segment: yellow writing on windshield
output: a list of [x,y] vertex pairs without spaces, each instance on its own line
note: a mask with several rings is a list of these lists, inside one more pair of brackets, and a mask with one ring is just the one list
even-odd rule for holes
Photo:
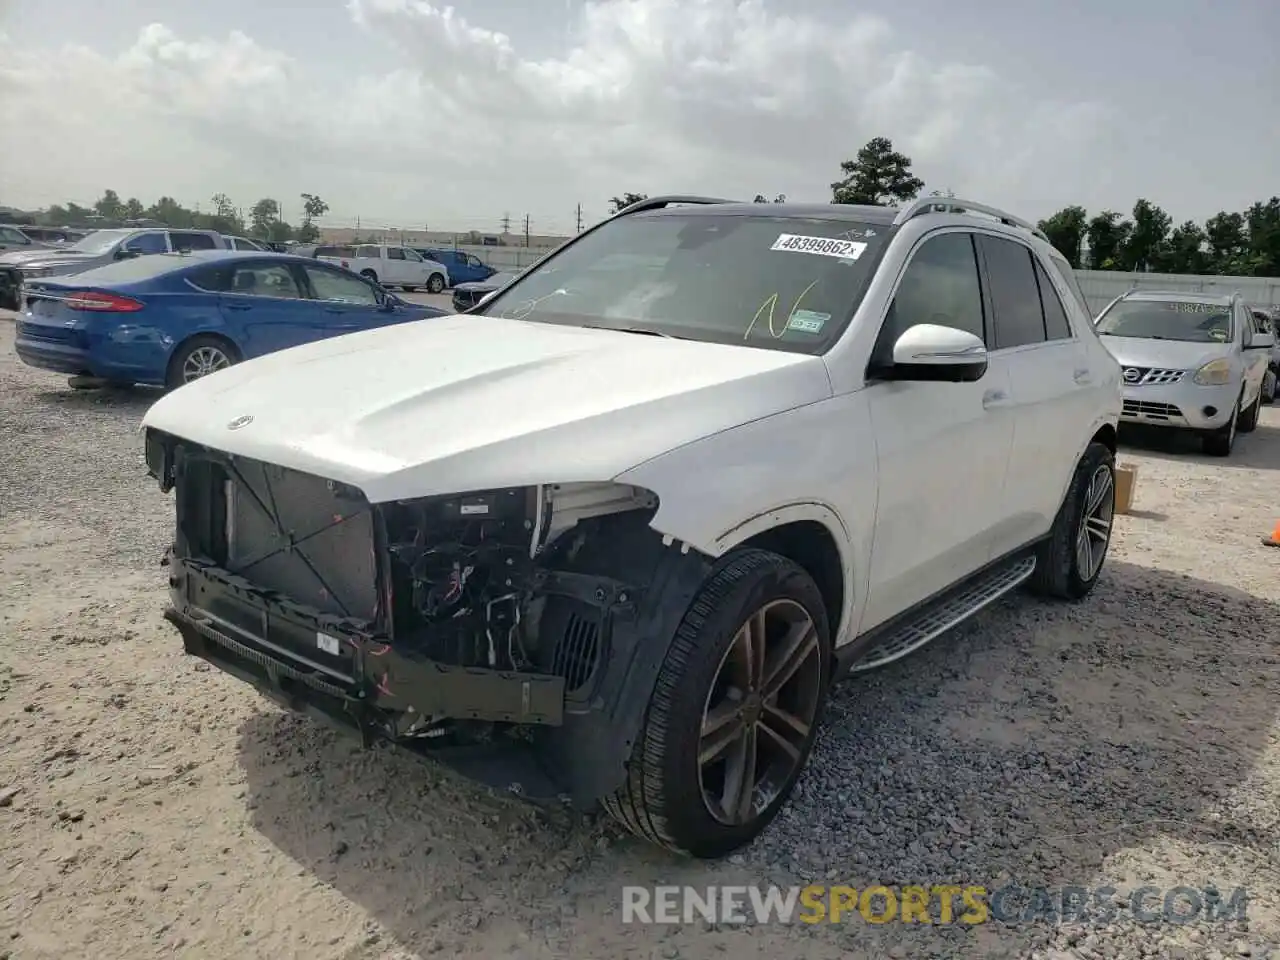
[[750,324],[744,333],[744,339],[748,338],[763,315],[767,315],[767,327],[770,335],[775,339],[780,339],[787,331],[787,325],[800,307],[804,299],[809,292],[819,281],[815,279],[801,292],[794,302],[781,329],[777,328],[775,324],[775,311],[779,296],[776,292],[766,297],[756,312]]

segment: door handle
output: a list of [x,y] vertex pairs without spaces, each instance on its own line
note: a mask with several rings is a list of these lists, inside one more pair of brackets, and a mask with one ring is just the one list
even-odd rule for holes
[[1085,368],[1074,370],[1073,378],[1075,383],[1085,385],[1092,382],[1091,370]]
[[1007,392],[1002,389],[993,389],[987,391],[983,396],[982,401],[984,408],[988,409],[1004,405],[1009,399]]
[[241,311],[247,311],[251,309],[251,306],[247,304],[241,304],[229,303],[224,305],[228,310]]

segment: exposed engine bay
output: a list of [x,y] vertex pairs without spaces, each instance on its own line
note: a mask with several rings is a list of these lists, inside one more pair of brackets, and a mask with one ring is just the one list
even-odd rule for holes
[[[636,672],[651,673],[658,667],[635,657],[646,637],[671,633],[667,612],[684,610],[650,589],[657,569],[682,564],[687,553],[648,527],[658,501],[649,491],[613,483],[554,484],[489,490],[372,504],[349,485],[148,432],[147,465],[164,490],[175,490],[177,519],[174,544],[168,555],[172,606],[166,615],[182,633],[186,650],[253,684],[284,705],[356,729],[364,741],[388,740],[430,753],[517,738],[539,745],[541,766],[588,767],[593,738],[611,755],[626,748],[603,715],[640,716],[630,694]],[[663,588],[691,596],[703,573],[700,567],[685,582],[665,576]],[[504,770],[499,777],[527,782],[531,777]]]

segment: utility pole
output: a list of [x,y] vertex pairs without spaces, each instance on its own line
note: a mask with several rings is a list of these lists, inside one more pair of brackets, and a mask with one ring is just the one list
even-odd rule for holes
[[527,249],[529,245],[530,239],[530,216],[526,214],[524,225],[524,245]]
[[582,230],[582,208],[581,203],[578,203],[576,209],[576,232],[580,233]]
[[502,225],[502,231],[504,235],[510,233],[510,218],[509,213],[504,213],[501,223]]

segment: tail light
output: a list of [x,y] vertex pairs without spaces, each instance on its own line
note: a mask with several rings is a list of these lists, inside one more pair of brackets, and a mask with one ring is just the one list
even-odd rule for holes
[[144,303],[131,298],[104,292],[87,292],[68,295],[63,301],[64,305],[70,309],[94,312],[135,312],[143,309]]

